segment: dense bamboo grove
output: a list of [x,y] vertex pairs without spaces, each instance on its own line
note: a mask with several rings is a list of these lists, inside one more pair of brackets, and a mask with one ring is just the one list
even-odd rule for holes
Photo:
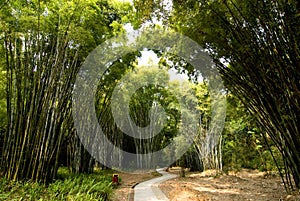
[[[83,148],[79,141],[74,134],[71,112],[71,101],[73,86],[78,70],[84,58],[93,47],[100,42],[99,35],[109,34],[110,16],[97,13],[96,2],[92,1],[84,3],[71,4],[67,2],[54,1],[47,4],[43,2],[14,1],[3,3],[1,17],[2,41],[4,45],[5,66],[7,85],[6,89],[7,101],[7,116],[8,122],[7,131],[4,136],[3,143],[1,166],[5,176],[10,179],[26,179],[45,182],[50,181],[54,178],[59,165],[58,161],[61,151],[63,141],[67,138],[76,138],[72,142],[71,164],[76,172],[84,171],[86,161],[77,157],[84,158]],[[108,26],[104,25],[97,29],[98,33],[93,29],[86,28],[92,23],[96,23],[93,18],[98,18],[101,22],[106,19]],[[91,7],[82,17],[81,8]],[[84,16],[85,22],[79,19]],[[107,5],[103,5],[106,9],[110,9]]]
[[68,122],[64,120],[68,113],[72,88],[71,89],[72,79],[76,73],[77,59],[77,51],[68,50],[66,40],[62,37],[53,37],[34,29],[31,34],[22,35],[18,37],[16,33],[6,34],[5,38],[6,58],[6,67],[8,84],[7,87],[7,95],[8,121],[9,125],[8,134],[4,139],[3,156],[4,160],[2,160],[4,169],[8,178],[16,179],[29,178],[33,180],[47,180],[54,177],[57,163],[57,156],[59,153],[64,132]]
[[[300,189],[300,135],[299,131],[300,121],[299,103],[300,97],[299,90],[300,70],[300,51],[299,47],[300,39],[299,9],[300,5],[298,1],[271,0],[267,1],[258,1],[254,0],[248,1],[195,1],[191,0],[184,2],[174,1],[175,12],[173,19],[173,25],[209,49],[217,62],[224,81],[229,90],[242,100],[266,132],[264,134],[265,138],[270,137],[281,152],[285,165],[281,171],[285,176],[286,185],[292,189]],[[228,67],[221,62],[222,59],[230,63]],[[193,19],[186,13],[193,13]],[[181,18],[180,25],[175,21]]]
[[[190,37],[209,51],[217,65],[227,89],[223,92],[229,97],[229,111],[225,128],[222,135],[210,132],[211,110],[212,101],[206,84],[196,83],[193,67],[181,58],[164,54],[158,50],[152,50],[160,60],[158,64],[160,69],[141,70],[141,66],[137,66],[137,61],[142,52],[137,51],[126,55],[111,64],[100,81],[95,96],[95,107],[99,123],[107,138],[117,147],[131,153],[148,153],[165,148],[173,139],[183,143],[172,149],[167,150],[169,157],[155,159],[162,161],[169,161],[192,170],[215,169],[220,170],[243,167],[270,171],[277,167],[288,190],[300,189],[300,136],[299,132],[300,68],[300,30],[299,2],[295,0],[253,0],[245,1],[239,0],[211,1],[207,0],[167,1],[145,1],[135,0],[133,4],[115,1],[90,0],[82,1],[63,0],[41,1],[14,0],[0,2],[0,133],[0,175],[12,180],[29,180],[47,183],[54,179],[60,166],[64,165],[76,173],[91,173],[97,165],[104,168],[106,164],[109,168],[132,162],[123,158],[122,153],[117,156],[108,154],[113,150],[101,150],[106,157],[105,164],[98,164],[82,144],[73,125],[72,110],[72,94],[77,73],[88,54],[105,40],[126,31],[124,27],[136,28],[155,27],[154,21],[160,20],[163,28],[178,31]],[[147,131],[152,138],[146,140],[131,137],[122,132],[116,124],[112,110],[112,95],[115,88],[125,74],[132,72],[128,86],[137,85],[151,75],[157,80],[164,81],[170,79],[167,70],[172,69],[188,75],[191,82],[183,87],[175,81],[172,85],[184,102],[197,106],[195,110],[200,116],[199,122],[190,117],[193,128],[179,131],[181,115],[190,111],[181,109],[173,93],[158,85],[142,86],[130,97],[124,97],[128,102],[130,111],[124,116],[140,127],[137,131],[141,136],[144,127],[150,125]],[[172,161],[184,146],[184,140],[178,134],[185,136],[196,133],[197,137],[187,153],[177,161]],[[145,164],[141,154],[134,159],[140,168],[150,168],[151,164]],[[160,106],[164,109],[168,117],[166,122],[161,121],[159,114]],[[155,136],[153,123],[164,125],[160,134]],[[127,127],[135,132],[131,124]]]

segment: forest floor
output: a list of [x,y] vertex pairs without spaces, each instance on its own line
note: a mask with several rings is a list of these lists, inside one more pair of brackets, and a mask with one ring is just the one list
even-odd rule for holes
[[[169,180],[159,185],[160,189],[164,192],[171,201],[249,201],[300,201],[300,194],[291,195],[287,195],[280,177],[278,175],[270,173],[262,172],[255,170],[242,169],[240,172],[229,172],[231,173],[216,176],[216,171],[210,170],[201,173],[197,172],[186,172],[186,177]],[[133,187],[138,183],[160,176],[158,173],[149,172],[140,174],[118,173],[121,178],[121,182],[114,191],[111,201],[133,201]],[[171,168],[168,172],[175,174],[179,174],[180,168]]]
[[[269,174],[255,170],[242,169],[240,172],[234,172],[227,174],[216,176],[216,172],[210,170],[200,173],[186,172],[186,177],[182,178],[178,178],[164,182],[159,186],[171,201],[247,201],[268,201],[266,200],[274,201],[300,201],[300,194],[288,195],[285,192],[284,186],[279,176],[275,174]],[[180,168],[173,168],[168,172],[176,174],[179,174]]]

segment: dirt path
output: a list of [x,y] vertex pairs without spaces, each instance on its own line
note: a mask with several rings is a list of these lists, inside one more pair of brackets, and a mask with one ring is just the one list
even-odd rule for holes
[[161,174],[163,176],[155,178],[152,179],[141,183],[134,187],[134,201],[167,201],[169,200],[165,195],[158,187],[159,184],[170,179],[177,177],[177,175],[168,173],[163,169],[157,169],[157,172]]
[[117,173],[121,179],[120,185],[117,186],[113,193],[111,200],[116,201],[133,201],[133,187],[139,183],[149,180],[153,178],[159,177],[160,175],[159,173],[155,172],[141,173],[137,172],[133,174],[126,173],[120,172],[122,173]]
[[[215,177],[216,173],[212,171],[208,171],[201,173],[187,173],[185,178],[178,178],[171,180],[165,182],[159,186],[171,201],[248,201],[286,201],[300,201],[300,195],[287,195],[285,192],[284,187],[279,176],[273,174],[269,175],[265,173],[253,170],[243,170],[240,172],[235,174],[223,175]],[[171,172],[175,173],[179,171],[172,168]]]

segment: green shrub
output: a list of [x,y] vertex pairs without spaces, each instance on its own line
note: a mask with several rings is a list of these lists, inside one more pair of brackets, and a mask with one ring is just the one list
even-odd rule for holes
[[41,200],[39,201],[48,200],[58,201],[61,200],[71,200],[94,201],[92,200],[102,201],[109,200],[113,188],[111,184],[111,171],[97,171],[92,174],[73,174],[65,168],[59,169],[57,179],[48,185],[43,184],[35,182],[26,182],[8,181],[4,178],[0,178],[0,200]]

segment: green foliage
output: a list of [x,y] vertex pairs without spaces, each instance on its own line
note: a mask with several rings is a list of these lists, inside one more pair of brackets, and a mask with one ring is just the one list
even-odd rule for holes
[[[86,56],[99,44],[122,30],[121,23],[126,21],[125,17],[131,10],[131,6],[118,2],[93,0],[79,1],[66,0],[36,1],[13,0],[1,2],[0,19],[0,60],[0,93],[0,115],[1,149],[2,153],[1,170],[6,177],[12,179],[43,181],[47,183],[55,177],[58,165],[58,160],[63,144],[73,152],[69,154],[71,166],[76,162],[76,171],[86,171],[93,168],[84,168],[82,164],[90,159],[88,154],[79,154],[83,148],[79,141],[75,139],[72,118],[71,98],[76,75]],[[3,98],[6,94],[7,115],[3,110],[5,106]],[[2,136],[3,125],[10,130]],[[1,79],[4,70],[7,80]],[[2,93],[4,87],[7,93]],[[8,116],[7,120],[2,116]]]
[[48,185],[43,184],[35,182],[27,182],[9,181],[4,178],[0,178],[0,200],[56,200],[74,200],[101,201],[108,200],[112,192],[113,188],[111,184],[111,179],[112,171],[99,171],[95,173],[91,174],[73,174],[65,168],[60,168],[58,172],[58,179]]
[[[96,106],[100,124],[109,139],[124,150],[134,153],[142,153],[159,150],[166,146],[172,138],[177,134],[179,114],[178,109],[178,102],[172,93],[171,93],[165,88],[156,84],[151,84],[153,81],[160,84],[166,83],[170,79],[166,69],[160,69],[157,67],[137,67],[135,63],[138,53],[137,53],[123,57],[117,61],[108,69],[99,86],[96,99]],[[148,139],[143,140],[135,139],[124,134],[115,126],[111,109],[111,98],[113,90],[124,90],[122,96],[129,105],[129,109],[128,114],[123,114],[121,109],[119,115],[127,115],[131,117],[132,122],[141,127],[147,127],[150,123],[153,125],[161,125],[165,123],[160,134],[154,136],[153,139],[147,140]],[[167,118],[166,122],[159,121],[160,117],[154,115],[159,114],[157,104],[165,110]],[[129,97],[127,92],[142,83],[144,84]],[[153,135],[154,131],[149,129],[146,134]],[[123,82],[123,86],[119,84]],[[168,160],[166,159],[158,159],[161,160]],[[128,161],[121,161],[127,163]]]
[[[3,135],[6,130],[7,126],[7,113],[6,106],[7,108],[6,101],[6,79],[5,60],[5,56],[2,45],[1,47],[0,45],[0,142],[1,144],[3,143],[1,140],[2,138],[3,140],[2,133]],[[1,31],[1,27],[0,29]],[[1,154],[1,150],[0,152]]]
[[300,189],[300,155],[299,151],[300,143],[300,109],[299,105],[300,73],[300,50],[299,45],[300,36],[299,1],[295,0],[284,1],[280,0],[270,0],[264,1],[250,0],[246,1],[240,0],[188,0],[186,1],[174,1],[174,11],[170,20],[173,28],[187,35],[209,50],[216,63],[224,81],[225,86],[237,97],[241,100],[270,138],[273,143],[278,147],[285,165],[285,186],[291,190]]
[[231,94],[227,95],[227,116],[225,124],[225,128],[223,134],[223,155],[224,171],[226,172],[230,170],[238,171],[242,168],[257,169],[264,171],[278,171],[276,164],[270,152],[269,145],[276,160],[279,164],[279,168],[283,168],[282,160],[279,151],[269,138],[264,139],[263,129],[257,125],[253,116],[248,112],[243,104],[236,97]]
[[[48,181],[55,176],[58,164],[57,159],[66,134],[71,140],[74,136],[70,107],[72,86],[79,67],[89,52],[106,39],[124,31],[123,24],[131,22],[137,28],[142,22],[162,18],[160,11],[169,16],[161,1],[157,0],[146,1],[134,0],[135,12],[129,3],[123,4],[117,1],[86,0],[78,2],[69,0],[39,1],[14,0],[0,3],[0,139],[7,160],[2,161],[4,172],[7,177],[15,179],[27,179]],[[295,0],[287,1],[249,1],[233,0],[217,1],[202,0],[198,1],[189,0],[185,1],[173,1],[173,9],[170,18],[171,27],[189,36],[211,52],[224,78],[226,86],[234,93],[236,97],[229,95],[227,118],[223,138],[223,160],[226,170],[248,168],[270,171],[275,170],[276,165],[288,174],[292,173],[298,188],[300,184],[299,173],[299,102],[299,5]],[[111,94],[118,81],[128,72],[137,71],[149,77],[131,74],[132,85],[154,79],[162,81],[168,80],[168,75],[163,69],[151,72],[151,68],[141,72],[135,65],[139,52],[133,52],[114,62],[101,80],[96,97],[96,108],[100,124],[109,139],[122,148],[133,153],[160,149],[166,146],[177,134],[180,116],[178,103],[168,91],[158,86],[151,85],[140,88],[130,99],[130,116],[138,126],[146,126],[150,123],[149,112],[154,102],[161,104],[169,116],[167,124],[152,144],[139,142],[123,135],[115,126],[111,112]],[[111,193],[110,178],[100,172],[89,175],[70,175],[66,169],[60,169],[55,181],[47,186],[43,184],[27,182],[11,182],[3,178],[0,182],[0,199],[21,200],[103,200]],[[192,89],[198,99],[190,96],[190,91],[178,90],[184,102],[196,106],[201,114],[201,125],[199,138],[185,156],[178,161],[183,167],[193,163],[201,164],[204,157],[207,161],[203,164],[208,164],[221,153],[210,155],[204,146],[207,138],[211,104],[206,85],[193,85]],[[162,58],[160,63],[188,74],[191,78],[195,72],[191,65],[175,56],[168,57],[172,64],[168,66],[166,58]],[[78,139],[79,149],[74,141],[63,143],[73,148],[70,155],[76,159],[75,153],[81,153],[83,148]],[[182,143],[175,149],[179,152],[185,148],[185,142],[181,135],[177,140]],[[80,154],[81,162],[75,161],[77,166],[89,165],[84,158],[86,154]],[[13,137],[7,136],[3,137],[7,128],[11,128],[10,133]],[[224,59],[231,65],[225,66],[219,59]],[[195,132],[191,129],[185,129],[184,133]],[[281,155],[286,156],[284,165],[281,159]],[[179,87],[179,83],[173,83],[174,88]],[[259,120],[261,126],[257,125],[255,118]],[[136,150],[138,144],[143,150]],[[55,98],[63,95],[63,99]],[[246,111],[245,106],[252,114]]]
[[[6,131],[7,123],[7,119],[6,102],[6,93],[5,89],[6,89],[5,85],[6,85],[5,71],[1,69],[1,66],[0,68],[0,136]],[[1,139],[0,141],[1,143]],[[3,137],[0,137],[1,138]]]

